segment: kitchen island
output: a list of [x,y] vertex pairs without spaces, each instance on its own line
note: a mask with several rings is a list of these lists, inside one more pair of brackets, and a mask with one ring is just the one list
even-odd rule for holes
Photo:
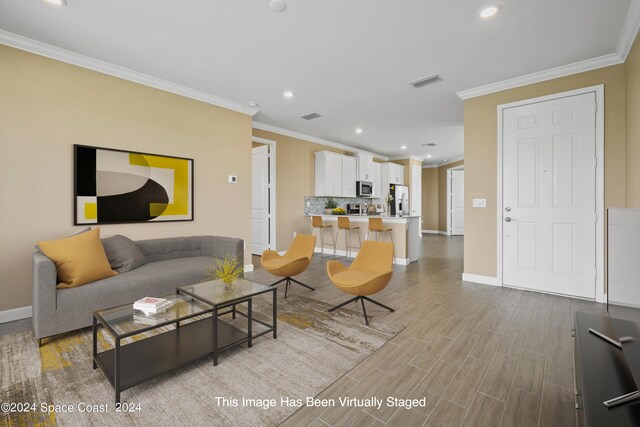
[[[325,224],[334,225],[325,231],[324,244],[324,254],[333,254],[333,244],[331,239],[336,240],[336,255],[347,256],[344,231],[338,233],[337,220],[340,216],[347,216],[353,226],[358,226],[358,229],[347,233],[351,233],[350,245],[355,247],[351,249],[350,257],[356,257],[358,250],[358,238],[356,233],[359,233],[362,242],[366,239],[375,240],[376,233],[372,233],[369,237],[368,224],[369,218],[382,218],[385,228],[391,228],[393,232],[379,233],[379,240],[388,242],[390,233],[393,239],[395,260],[396,264],[406,265],[418,259],[420,244],[420,216],[406,216],[368,215],[320,215],[306,215],[311,223],[310,216],[321,216]],[[316,252],[321,252],[321,241],[320,236],[321,230],[317,229],[313,231],[316,236]],[[331,231],[331,238],[328,236]]]

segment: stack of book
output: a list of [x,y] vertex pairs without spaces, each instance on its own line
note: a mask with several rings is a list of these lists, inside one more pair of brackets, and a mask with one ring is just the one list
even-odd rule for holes
[[133,306],[134,310],[142,312],[146,315],[152,315],[165,313],[167,309],[173,305],[173,302],[169,300],[161,298],[150,297],[146,297],[141,299],[134,302]]

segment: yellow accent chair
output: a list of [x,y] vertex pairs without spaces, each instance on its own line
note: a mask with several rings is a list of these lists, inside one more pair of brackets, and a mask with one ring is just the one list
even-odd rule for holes
[[272,250],[267,250],[263,252],[261,259],[261,264],[264,269],[277,276],[284,278],[270,285],[275,286],[283,282],[286,282],[285,295],[286,299],[289,285],[293,282],[305,287],[313,291],[314,288],[292,278],[294,276],[304,272],[310,263],[314,252],[316,237],[312,235],[297,234],[286,253],[282,256]]
[[349,300],[328,310],[330,312],[342,307],[352,302],[361,302],[366,324],[369,324],[364,301],[368,301],[392,312],[395,310],[368,297],[381,291],[388,285],[393,273],[393,243],[365,240],[353,263],[348,267],[337,261],[331,259],[327,264],[327,274],[336,287],[345,292],[355,296]]

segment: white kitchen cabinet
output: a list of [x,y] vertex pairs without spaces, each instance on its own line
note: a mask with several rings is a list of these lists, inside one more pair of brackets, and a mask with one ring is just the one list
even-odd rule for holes
[[359,154],[356,156],[357,164],[357,181],[373,182],[373,156],[366,154]]
[[404,185],[404,166],[393,163],[389,163],[390,167],[390,176],[389,174],[390,182],[388,183],[393,184]]
[[[338,197],[342,196],[343,189],[342,170],[342,158],[346,157],[336,153],[325,151],[319,151],[315,153],[315,196]],[[354,166],[354,176],[355,174],[355,164]],[[353,187],[355,191],[355,181]]]
[[382,193],[383,187],[381,181],[381,163],[373,162],[372,169],[372,177],[373,187],[372,198],[380,198],[384,195]]
[[381,185],[382,189],[381,194],[383,198],[388,191],[389,184],[393,184],[404,185],[404,166],[389,162],[387,163],[381,163]]
[[342,197],[356,197],[356,189],[357,167],[357,162],[356,158],[348,156],[342,156]]

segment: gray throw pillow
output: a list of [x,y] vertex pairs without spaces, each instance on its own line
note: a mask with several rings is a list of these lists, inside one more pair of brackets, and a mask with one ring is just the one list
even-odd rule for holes
[[147,263],[147,261],[144,255],[133,241],[126,237],[121,235],[116,235],[102,240],[102,243],[109,262],[112,269],[120,273],[124,273],[135,269]]

